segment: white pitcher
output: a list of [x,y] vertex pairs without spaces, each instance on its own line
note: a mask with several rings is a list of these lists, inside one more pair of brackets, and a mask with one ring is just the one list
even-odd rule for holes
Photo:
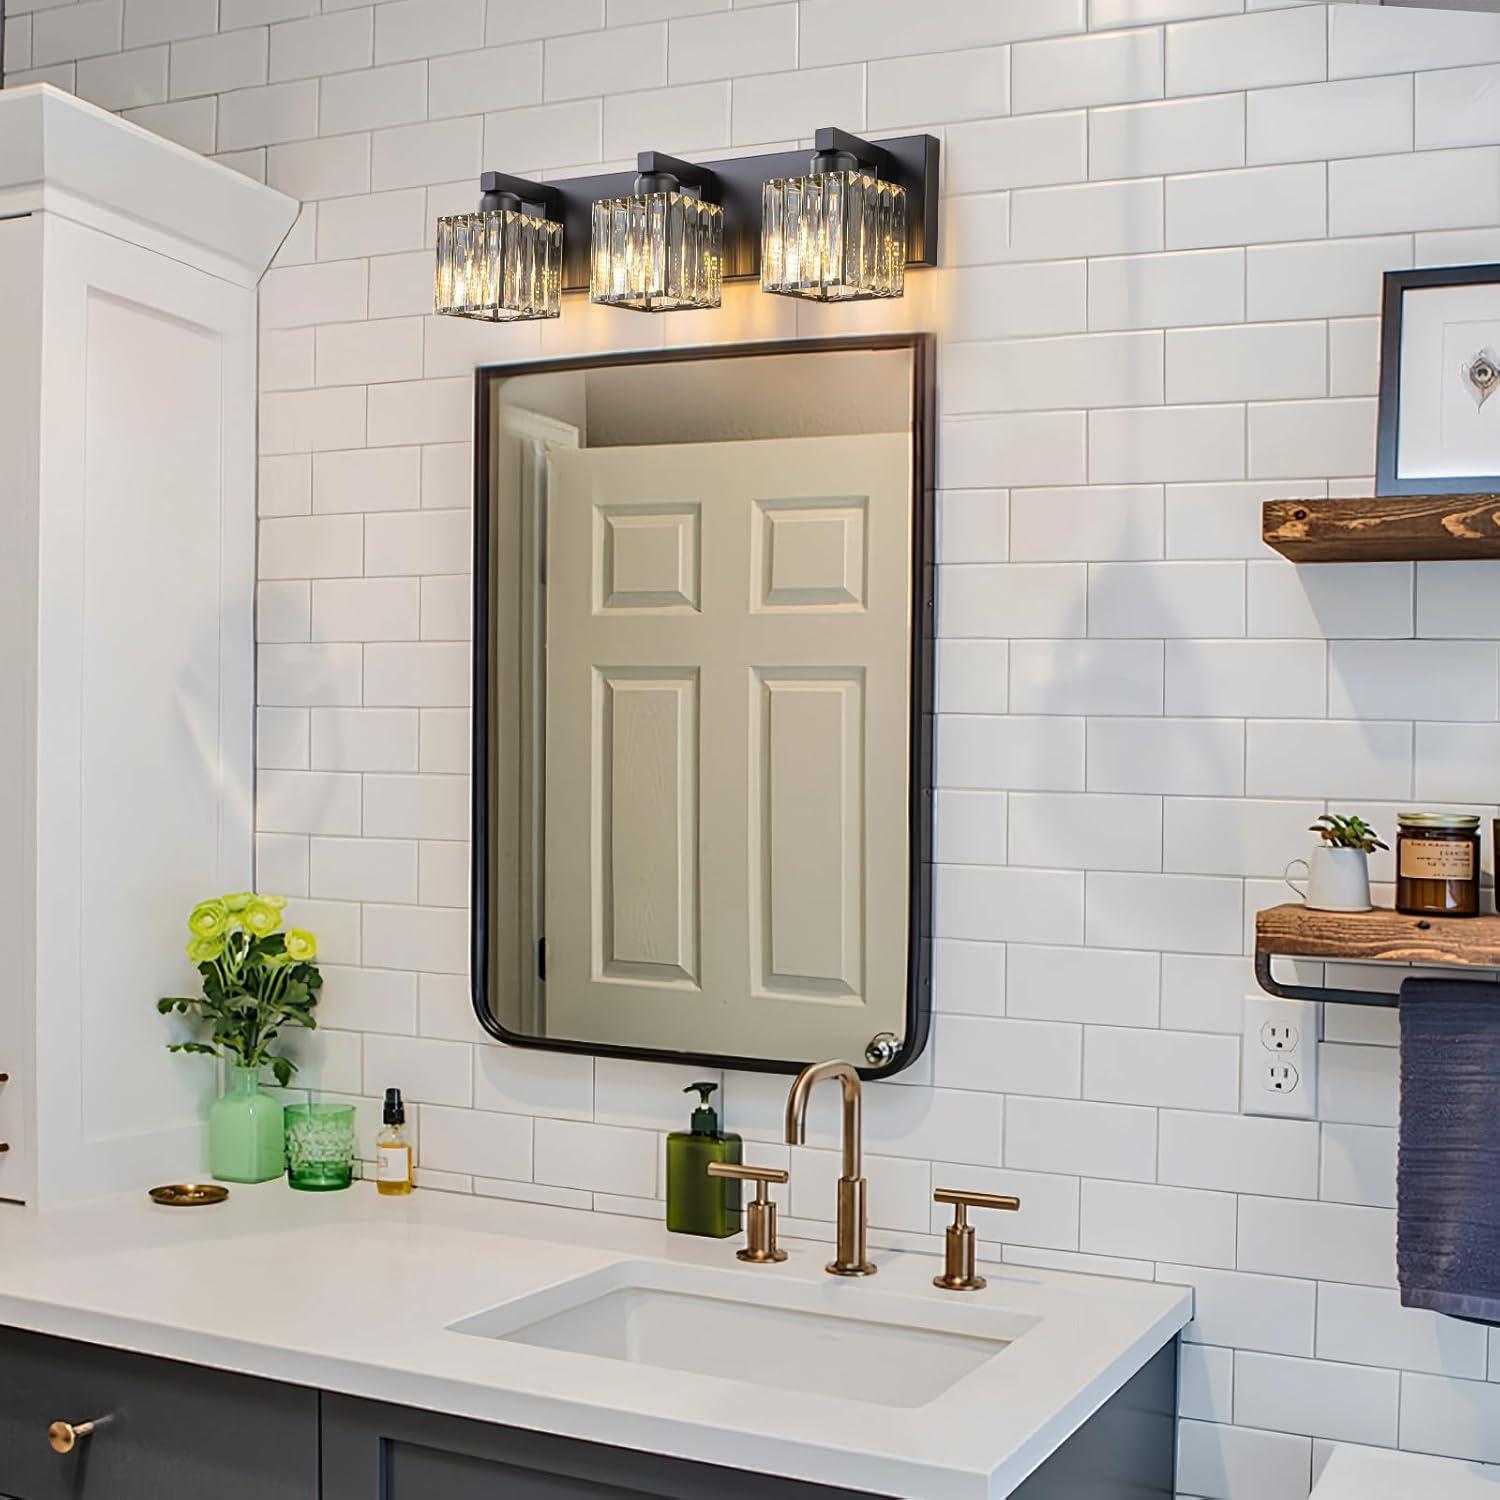
[[[1310,909],[1340,912],[1361,912],[1373,909],[1370,894],[1368,856],[1364,850],[1331,846],[1325,844],[1314,849],[1310,860],[1296,859],[1288,864],[1284,873],[1285,881]],[[1305,872],[1305,884],[1300,886],[1291,871],[1301,865]]]

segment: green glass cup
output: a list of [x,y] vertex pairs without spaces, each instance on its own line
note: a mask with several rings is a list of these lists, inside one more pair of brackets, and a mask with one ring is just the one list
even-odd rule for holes
[[330,1191],[348,1188],[352,1183],[355,1152],[355,1108],[351,1105],[315,1102],[286,1105],[284,1115],[288,1183],[292,1188],[305,1191]]

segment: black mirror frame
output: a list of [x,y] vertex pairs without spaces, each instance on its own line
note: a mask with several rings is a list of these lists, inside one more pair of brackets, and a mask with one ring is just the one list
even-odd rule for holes
[[908,932],[906,1034],[893,1059],[879,1065],[859,1067],[866,1080],[888,1078],[910,1066],[924,1050],[930,1033],[932,972],[933,794],[936,611],[935,430],[935,336],[927,333],[902,333],[653,349],[478,367],[475,373],[472,699],[471,995],[476,1018],[487,1033],[507,1045],[656,1062],[703,1065],[717,1069],[791,1074],[817,1059],[748,1058],[543,1038],[511,1032],[494,1017],[488,997],[489,862],[488,753],[490,708],[490,412],[495,382],[524,375],[713,359],[825,352],[904,350],[911,352],[913,425],[908,876]]

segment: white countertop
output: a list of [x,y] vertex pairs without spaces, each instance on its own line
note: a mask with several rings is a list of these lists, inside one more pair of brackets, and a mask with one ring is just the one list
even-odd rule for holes
[[1313,1491],[1314,1500],[1449,1500],[1500,1500],[1500,1467],[1467,1463],[1456,1460],[1341,1444],[1334,1449]]
[[[751,1267],[734,1260],[736,1243],[672,1235],[656,1222],[419,1190],[408,1198],[380,1198],[368,1184],[328,1196],[296,1193],[280,1183],[234,1188],[225,1205],[193,1209],[159,1208],[141,1192],[41,1214],[0,1208],[0,1324],[366,1397],[604,1443],[856,1489],[942,1500],[987,1500],[1010,1492],[1180,1329],[1192,1314],[1186,1288],[991,1264],[986,1291],[959,1295],[933,1288],[933,1257],[876,1251],[877,1277],[849,1281],[825,1275],[828,1245],[785,1239],[791,1258],[780,1266]],[[924,1407],[898,1408],[735,1381],[731,1347],[720,1379],[450,1332],[453,1322],[602,1268],[645,1260],[709,1268],[851,1315],[898,1323],[919,1297],[942,1325],[981,1335],[1040,1319],[1001,1353]]]

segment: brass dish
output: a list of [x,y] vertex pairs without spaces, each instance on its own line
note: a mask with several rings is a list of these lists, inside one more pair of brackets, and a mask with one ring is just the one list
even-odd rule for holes
[[221,1185],[209,1184],[185,1183],[159,1186],[150,1190],[149,1195],[154,1202],[168,1206],[203,1206],[221,1203],[229,1197],[229,1190]]

